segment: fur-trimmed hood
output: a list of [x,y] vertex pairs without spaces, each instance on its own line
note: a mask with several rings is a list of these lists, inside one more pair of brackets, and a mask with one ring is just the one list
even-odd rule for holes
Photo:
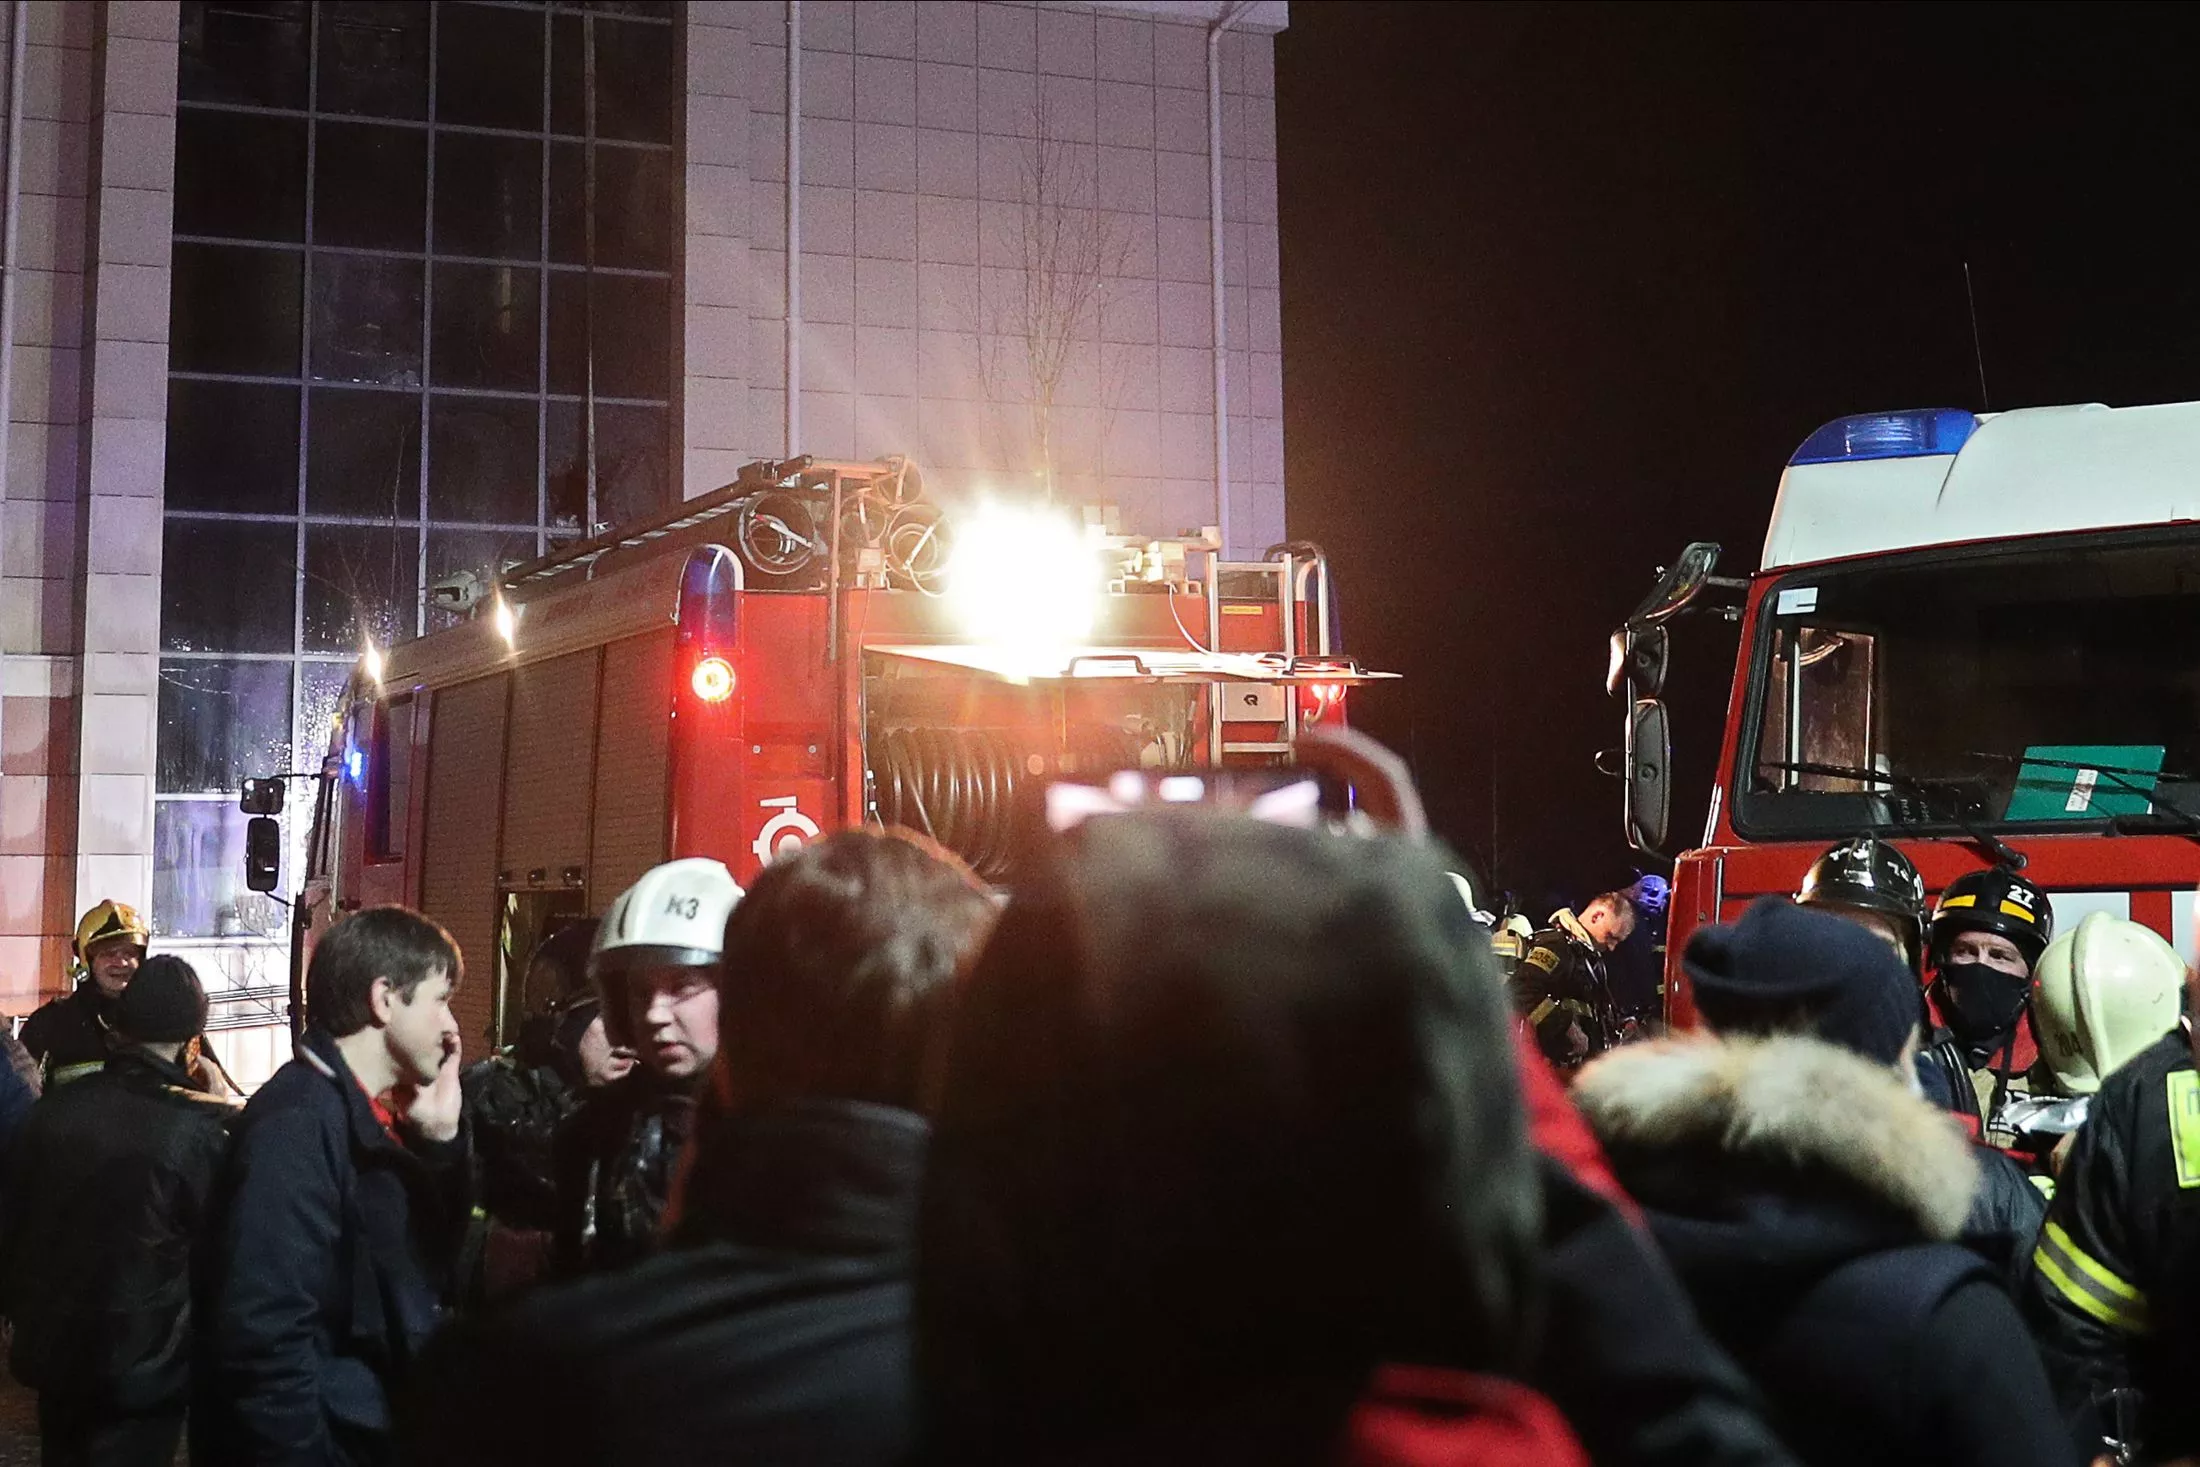
[[1653,1210],[1698,1217],[1736,1216],[1761,1198],[1882,1220],[1933,1242],[1956,1239],[1978,1187],[1979,1164],[1957,1122],[1912,1093],[1894,1071],[1817,1039],[1786,1036],[1760,1039],[1675,1038],[1626,1047],[1607,1054],[1581,1072],[1571,1095],[1610,1155],[1622,1182]]

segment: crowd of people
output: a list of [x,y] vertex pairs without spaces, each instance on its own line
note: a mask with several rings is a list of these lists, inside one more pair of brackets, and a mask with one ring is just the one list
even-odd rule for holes
[[152,957],[128,908],[95,911],[78,943],[103,1060],[0,1066],[0,1301],[14,1374],[37,1391],[46,1462],[223,1464],[1347,1464],[1351,1467],[2169,1463],[2200,1454],[2200,1412],[2180,1375],[2200,1341],[2200,1079],[2181,1014],[2186,965],[2161,937],[2104,912],[2058,935],[2047,894],[2006,868],[1952,881],[1928,914],[1923,883],[1897,850],[1867,838],[1828,851],[1799,891],[1693,933],[1682,956],[1694,1021],[1662,1034],[1615,1011],[1604,960],[1633,929],[1638,896],[1606,892],[1524,942],[1508,974],[1394,759],[1344,733],[1304,751],[1352,781],[1377,829],[1306,828],[1203,805],[1096,815],[1051,839],[1003,900],[926,839],[895,831],[843,830],[775,860],[743,892],[718,862],[687,858],[652,870],[596,920],[549,933],[521,991],[545,996],[510,1051],[467,1063],[450,1003],[467,963],[439,925],[398,906],[351,912],[317,937],[297,1055],[241,1106],[194,1059],[206,993],[181,958]]

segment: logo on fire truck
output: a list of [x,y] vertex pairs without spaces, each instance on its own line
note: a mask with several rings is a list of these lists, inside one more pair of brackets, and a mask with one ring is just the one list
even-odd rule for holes
[[752,846],[752,851],[760,864],[767,864],[779,856],[798,850],[821,833],[819,825],[797,808],[797,795],[759,800],[760,809],[778,811],[765,821]]

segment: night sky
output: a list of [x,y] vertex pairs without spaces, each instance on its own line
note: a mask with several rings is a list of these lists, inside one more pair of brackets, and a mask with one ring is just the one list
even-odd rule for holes
[[[2200,24],[2191,8],[1353,4],[1300,0],[1276,46],[1290,532],[1323,543],[1335,560],[1349,648],[1406,682],[1358,697],[1355,719],[1411,758],[1439,831],[1531,908],[1626,877],[1635,864],[1619,835],[1619,790],[1590,760],[1619,739],[1621,704],[1603,691],[1606,637],[1685,541],[1720,541],[1729,573],[1754,570],[1782,464],[1815,425],[1852,411],[1982,403],[1963,274],[1970,263],[1991,407],[2200,399]],[[1736,644],[1726,624],[1694,619],[1676,628],[1670,684],[1677,760],[1674,846],[1698,840]]]

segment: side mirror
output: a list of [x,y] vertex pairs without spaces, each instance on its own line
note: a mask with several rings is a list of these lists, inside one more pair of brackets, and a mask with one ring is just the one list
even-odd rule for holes
[[278,776],[245,779],[239,804],[241,812],[255,816],[269,816],[281,813],[285,805],[286,781]]
[[249,890],[261,893],[274,892],[278,887],[281,850],[281,828],[275,819],[262,814],[247,822],[245,848],[246,884]]
[[1625,819],[1627,838],[1634,848],[1661,859],[1670,816],[1670,740],[1667,710],[1657,698],[1639,698],[1633,704],[1627,727],[1625,779]]
[[1662,624],[1624,626],[1612,634],[1607,683],[1607,693],[1617,693],[1623,682],[1635,697],[1654,698],[1661,696],[1668,669],[1670,640],[1667,628]]

